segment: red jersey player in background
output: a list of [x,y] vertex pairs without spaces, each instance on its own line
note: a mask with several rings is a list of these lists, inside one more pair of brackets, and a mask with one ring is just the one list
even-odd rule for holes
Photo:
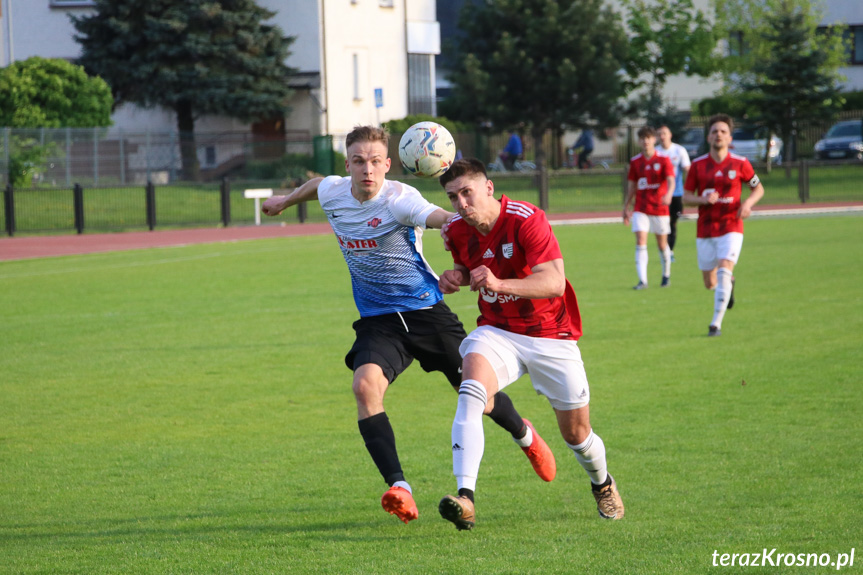
[[482,415],[488,398],[528,373],[535,390],[547,398],[555,412],[560,433],[590,478],[600,516],[609,519],[622,519],[625,510],[615,482],[607,472],[605,444],[592,430],[589,417],[589,388],[577,341],[581,334],[581,322],[575,294],[565,276],[561,250],[543,211],[528,203],[493,198],[494,184],[488,180],[484,165],[474,158],[458,161],[439,179],[458,214],[446,230],[455,268],[442,273],[438,284],[444,294],[454,293],[463,285],[478,293],[480,315],[477,328],[462,343],[463,371],[452,435],[453,470],[458,482],[458,496],[446,495],[439,504],[441,515],[461,529],[471,529],[475,523],[474,491],[484,447]]
[[[668,157],[658,155],[655,147],[657,135],[651,126],[643,126],[637,133],[642,152],[631,159],[627,181],[627,188],[623,210],[623,223],[628,224],[631,219],[636,241],[635,259],[638,282],[634,287],[637,291],[648,287],[647,270],[648,263],[647,238],[649,231],[655,234],[662,265],[662,274],[661,287],[669,286],[672,255],[667,236],[671,233],[669,208],[675,187],[675,174],[673,165]],[[629,211],[633,199],[635,200],[635,212]]]
[[[709,153],[694,160],[684,185],[684,203],[698,204],[697,241],[698,264],[703,274],[704,285],[707,289],[714,290],[714,314],[708,332],[709,336],[721,336],[721,326],[726,310],[733,306],[734,267],[738,260],[743,242],[743,220],[750,215],[753,207],[763,197],[764,189],[749,160],[730,152],[729,148],[732,141],[733,121],[729,115],[719,114],[708,119],[708,135]],[[747,199],[742,201],[742,182],[747,183],[751,191]]]

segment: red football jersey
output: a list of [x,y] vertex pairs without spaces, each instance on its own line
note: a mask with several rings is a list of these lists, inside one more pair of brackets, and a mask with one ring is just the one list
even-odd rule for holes
[[751,188],[758,185],[758,179],[749,160],[741,156],[729,153],[722,163],[718,163],[708,154],[694,160],[683,188],[698,195],[706,195],[716,191],[719,195],[718,201],[712,205],[708,204],[700,205],[697,226],[697,237],[702,238],[717,237],[733,232],[743,233],[743,220],[737,216],[741,205],[742,182],[747,182]]
[[[531,275],[533,266],[562,258],[559,246],[544,212],[530,203],[511,201],[503,195],[500,216],[489,234],[484,236],[458,216],[453,220],[448,231],[454,262],[471,270],[483,265],[489,268],[495,276],[501,279],[523,278]],[[581,321],[577,301],[572,287],[567,280],[564,296],[541,299],[531,299],[499,294],[484,288],[480,288],[478,300],[480,313],[477,324],[493,326],[513,333],[542,338],[577,340],[581,335]]]
[[662,203],[662,198],[668,191],[668,183],[667,178],[675,178],[674,168],[669,158],[655,153],[649,160],[641,153],[631,159],[627,179],[636,183],[635,202],[634,210],[648,215],[669,215],[669,206]]

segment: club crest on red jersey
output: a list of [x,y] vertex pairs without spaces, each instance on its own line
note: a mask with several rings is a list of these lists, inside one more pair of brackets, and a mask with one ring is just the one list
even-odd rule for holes
[[511,259],[513,255],[514,250],[513,243],[502,244],[502,252],[503,256],[507,259]]

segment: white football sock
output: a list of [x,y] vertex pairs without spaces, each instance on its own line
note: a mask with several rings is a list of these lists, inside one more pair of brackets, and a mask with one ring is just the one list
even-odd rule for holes
[[397,481],[391,486],[394,487],[400,487],[407,490],[408,492],[412,494],[412,490],[409,484],[405,481]]
[[529,447],[532,443],[533,439],[533,435],[532,431],[530,427],[526,425],[525,427],[526,431],[525,435],[521,439],[513,437],[514,442],[521,447]]
[[644,284],[648,284],[647,277],[648,255],[647,246],[636,245],[635,260],[637,273],[639,281]]
[[663,250],[659,251],[662,264],[663,273],[663,277],[670,277],[672,252],[668,246]]
[[732,287],[732,271],[726,268],[720,267],[717,273],[717,285],[714,294],[714,315],[710,324],[720,329],[726,311]]
[[458,489],[465,488],[475,491],[480,463],[484,450],[484,435],[482,419],[483,411],[487,402],[487,394],[481,382],[469,379],[462,381],[459,389],[458,404],[452,428],[452,440],[453,472],[457,479]]
[[591,430],[591,433],[585,441],[578,445],[567,444],[573,451],[578,461],[590,477],[591,482],[596,485],[601,485],[607,480],[607,471],[606,452],[603,440]]

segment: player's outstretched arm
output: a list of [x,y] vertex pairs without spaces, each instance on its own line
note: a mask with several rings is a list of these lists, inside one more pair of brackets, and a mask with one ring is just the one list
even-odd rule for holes
[[425,226],[428,228],[441,229],[457,214],[447,211],[442,208],[440,208],[428,215]]
[[558,258],[550,261],[541,263],[531,268],[532,273],[525,278],[503,279],[497,278],[487,266],[480,266],[470,271],[470,282],[471,290],[475,291],[483,287],[491,291],[505,295],[511,295],[531,299],[539,299],[563,296],[566,288],[566,283],[563,260]]
[[272,216],[276,216],[289,207],[303,202],[317,199],[317,192],[319,184],[324,178],[318,177],[309,180],[294,190],[289,194],[285,195],[272,196],[265,201],[262,206],[262,211],[265,215]]

